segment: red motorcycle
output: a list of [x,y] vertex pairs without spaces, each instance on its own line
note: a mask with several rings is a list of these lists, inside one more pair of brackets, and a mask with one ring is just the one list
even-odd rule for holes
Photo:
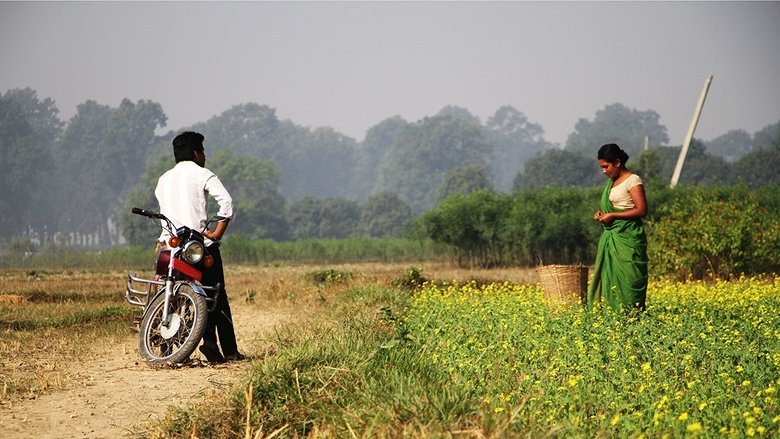
[[132,207],[132,213],[161,221],[157,223],[171,234],[167,242],[168,248],[158,251],[156,264],[155,279],[143,279],[129,273],[125,296],[129,303],[142,308],[139,325],[139,353],[149,366],[174,365],[184,363],[197,348],[205,330],[209,312],[213,310],[222,285],[206,286],[200,283],[203,271],[213,265],[213,258],[207,254],[202,233],[185,226],[175,228],[171,221],[162,214]]

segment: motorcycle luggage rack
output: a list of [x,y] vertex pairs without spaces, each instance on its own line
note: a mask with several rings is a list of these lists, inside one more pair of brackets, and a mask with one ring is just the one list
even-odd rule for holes
[[[165,282],[161,280],[152,280],[139,278],[132,274],[128,274],[128,280],[126,288],[126,300],[132,305],[144,307],[146,306],[152,296],[157,293],[157,288],[153,287],[165,287]],[[134,288],[134,283],[145,285],[146,291]]]
[[[126,288],[126,301],[132,305],[144,307],[148,304],[150,299],[156,294],[158,289],[154,287],[165,287],[165,281],[161,280],[153,280],[136,277],[134,273],[129,273]],[[209,307],[209,311],[212,311],[216,305],[216,301],[221,291],[221,284],[214,286],[199,285],[207,293],[212,292],[216,293],[212,296],[204,297]],[[134,283],[145,285],[145,290],[134,288]]]

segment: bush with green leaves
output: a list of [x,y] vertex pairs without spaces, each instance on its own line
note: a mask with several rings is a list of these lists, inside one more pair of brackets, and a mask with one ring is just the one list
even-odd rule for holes
[[776,272],[780,267],[780,220],[766,207],[778,196],[770,197],[777,190],[764,192],[760,196],[743,188],[690,188],[671,199],[669,203],[659,207],[659,218],[648,225],[648,251],[654,274],[673,275],[681,279],[729,278],[745,274]]
[[524,191],[511,195],[504,195],[489,191],[480,191],[467,195],[454,194],[435,209],[423,214],[418,223],[420,231],[434,242],[447,245],[453,250],[459,266],[534,265],[540,263],[565,263],[588,262],[595,254],[595,247],[600,229],[591,218],[598,204],[598,192],[595,188],[587,190],[551,187],[538,191]]
[[459,266],[474,265],[488,267],[498,265],[505,261],[506,243],[500,236],[501,223],[507,218],[510,205],[508,197],[491,191],[484,190],[465,195],[454,193],[435,209],[424,214],[418,224],[422,233],[435,242],[445,244],[452,247]]

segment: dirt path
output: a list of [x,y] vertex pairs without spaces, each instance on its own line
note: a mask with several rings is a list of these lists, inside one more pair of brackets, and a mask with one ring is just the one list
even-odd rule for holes
[[88,363],[74,363],[68,367],[77,370],[78,384],[63,391],[44,395],[32,400],[22,400],[0,410],[0,437],[17,438],[107,438],[130,437],[142,430],[145,421],[162,417],[169,406],[184,406],[199,399],[205,392],[227,390],[244,377],[251,364],[255,338],[291,316],[287,311],[268,311],[252,306],[234,306],[234,316],[239,346],[249,356],[250,360],[213,366],[199,366],[170,369],[153,370],[141,362],[136,351],[137,338],[129,335],[124,343],[108,350]]

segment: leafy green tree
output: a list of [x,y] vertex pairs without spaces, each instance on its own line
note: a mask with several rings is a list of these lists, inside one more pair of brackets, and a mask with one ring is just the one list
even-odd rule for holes
[[514,190],[534,190],[550,186],[569,187],[588,187],[605,182],[594,153],[592,158],[585,156],[581,153],[558,149],[550,149],[526,162],[524,172],[516,177],[514,185]]
[[290,235],[292,239],[325,238],[343,238],[354,235],[360,218],[360,208],[357,202],[341,198],[317,199],[310,197],[304,197],[303,199],[291,205],[288,210],[288,222],[290,226]]
[[[4,215],[6,221],[0,221],[0,239],[21,233],[32,233],[40,242],[49,239],[47,223],[57,216],[57,211],[52,208],[54,199],[52,190],[57,184],[52,178],[55,163],[52,159],[52,152],[62,132],[63,123],[58,117],[59,111],[51,98],[39,99],[36,92],[29,88],[8,90],[5,94],[0,93],[0,148],[4,156],[0,164],[0,181],[7,192],[3,198],[14,207],[14,215]],[[4,205],[0,201],[0,208],[7,212]]]
[[651,149],[643,150],[636,161],[637,164],[634,170],[645,182],[653,180],[661,180],[660,173],[660,160],[658,148],[653,148]]
[[422,233],[435,242],[448,245],[454,250],[458,266],[473,266],[490,267],[502,264],[506,258],[505,254],[507,249],[500,237],[501,223],[506,219],[509,206],[508,197],[489,191],[477,191],[468,195],[454,194],[434,209],[424,213],[418,221],[418,226]]
[[398,115],[384,120],[368,129],[365,138],[358,147],[356,169],[353,184],[357,191],[357,200],[364,200],[375,191],[379,171],[382,167],[394,142],[409,124]]
[[484,133],[481,127],[449,115],[424,118],[418,122],[410,125],[396,138],[381,169],[378,190],[396,192],[417,214],[433,206],[436,199],[436,192],[446,173],[454,169],[472,165],[486,165],[486,159],[491,153],[491,147],[485,138]]
[[319,225],[321,221],[322,201],[311,197],[304,197],[303,199],[289,205],[287,213],[287,220],[290,227],[290,238],[295,240],[319,237]]
[[753,134],[753,142],[754,148],[770,148],[780,143],[780,121],[767,126],[761,130]]
[[325,198],[342,197],[352,199],[356,199],[359,192],[352,184],[353,171],[356,167],[357,155],[357,143],[351,138],[337,132],[331,128],[319,128],[309,131],[306,144],[301,145],[300,153],[293,162],[295,168],[290,177],[295,183],[295,188],[288,196],[292,199],[299,199],[304,196],[311,196],[317,198]]
[[99,153],[95,171],[100,171],[99,177],[106,193],[105,205],[110,206],[130,186],[139,180],[141,174],[145,168],[148,157],[152,154],[159,142],[159,138],[155,133],[156,129],[166,127],[167,117],[158,103],[142,100],[134,103],[127,99],[123,99],[118,108],[113,110],[106,129],[102,134],[101,143],[98,149]]
[[0,237],[7,239],[25,232],[26,227],[25,220],[28,219],[30,206],[32,206],[31,199],[36,193],[35,185],[42,173],[41,164],[45,160],[46,152],[37,141],[36,135],[24,112],[22,105],[10,98],[0,95],[0,149],[4,157],[0,161],[0,183],[3,188],[3,195],[0,199],[0,209],[3,213],[0,217]]
[[742,182],[750,187],[775,186],[780,186],[780,152],[780,122],[765,127],[753,135],[754,150],[743,156],[734,163],[732,171],[735,181]]
[[493,190],[490,180],[484,167],[479,165],[470,166],[454,169],[446,173],[438,190],[438,201],[442,201],[452,194],[457,193],[465,195],[480,190]]
[[62,135],[63,129],[65,123],[58,117],[59,111],[53,99],[49,98],[39,99],[35,90],[28,87],[23,89],[12,89],[7,91],[2,97],[2,99],[7,99],[17,102],[21,107],[27,121],[42,143],[48,147]]
[[[49,222],[59,214],[54,208],[55,197],[53,189],[57,187],[57,182],[53,179],[55,164],[52,154],[62,133],[64,123],[58,117],[59,111],[51,98],[39,99],[36,92],[29,88],[10,90],[0,96],[7,110],[11,104],[15,109],[10,113],[4,111],[3,133],[0,133],[0,142],[7,143],[2,149],[4,158],[0,165],[0,171],[4,177],[14,181],[2,185],[9,191],[5,196],[7,201],[13,201],[14,209],[13,226],[1,228],[5,232],[0,234],[0,238],[6,234],[30,233],[43,243],[49,239]],[[21,119],[17,123],[18,130],[6,124],[19,115],[16,111],[21,111]],[[23,141],[18,137],[20,133],[27,130],[28,125],[30,130]],[[23,144],[27,144],[21,151],[17,148]],[[22,188],[14,187],[23,184]]]
[[510,106],[503,106],[488,120],[485,126],[488,138],[493,146],[493,154],[489,162],[488,168],[494,179],[496,189],[503,191],[509,191],[512,187],[514,178],[522,171],[526,162],[537,154],[552,148],[552,144],[544,140],[543,135],[544,131],[540,125],[530,122],[523,113]]
[[125,98],[116,109],[89,101],[79,105],[76,114],[70,121],[64,134],[58,156],[59,196],[61,203],[58,207],[61,213],[60,230],[76,232],[88,235],[97,235],[100,245],[116,243],[116,236],[108,230],[113,219],[112,215],[126,191],[137,183],[146,166],[148,157],[160,140],[154,132],[160,127],[164,127],[167,119],[159,104],[142,100],[134,103]]
[[224,149],[230,149],[243,156],[251,156],[265,160],[279,161],[284,159],[284,151],[280,149],[279,129],[280,123],[273,108],[255,103],[236,105],[202,123],[194,125],[192,129],[203,134],[209,150],[215,152]]
[[117,208],[114,214],[121,234],[129,244],[138,246],[153,247],[156,240],[160,233],[159,222],[131,213],[133,206],[148,210],[157,211],[159,206],[154,193],[159,177],[176,164],[171,151],[165,154],[156,154],[144,171],[138,183],[128,190],[122,199],[121,205]]
[[780,136],[778,136],[772,146],[760,147],[753,151],[743,156],[734,163],[732,171],[736,181],[743,183],[750,187],[757,187],[773,185],[780,186],[780,149]]
[[641,111],[630,109],[619,103],[614,103],[601,110],[597,111],[593,120],[581,119],[576,123],[574,132],[570,134],[567,140],[565,149],[576,152],[581,152],[588,156],[595,155],[601,145],[609,143],[616,143],[631,156],[638,156],[644,145],[645,136],[647,136],[651,147],[666,144],[669,140],[666,127],[659,123],[660,115],[653,110]]
[[[272,239],[280,241],[288,238],[288,227],[285,216],[286,200],[279,192],[280,176],[273,162],[261,160],[244,155],[240,155],[230,150],[223,150],[218,152],[212,157],[208,166],[220,179],[229,191],[234,202],[234,209],[235,219],[230,226],[231,233],[240,233],[254,239]],[[210,204],[216,207],[216,202]]]
[[372,195],[362,207],[358,229],[361,235],[374,238],[383,237],[401,237],[405,235],[410,231],[413,217],[411,209],[407,204],[403,202],[397,194],[390,192],[383,192]]
[[281,179],[280,193],[289,200],[299,200],[307,195],[319,198],[341,196],[355,198],[360,192],[353,184],[353,172],[356,166],[358,144],[352,139],[337,132],[331,128],[305,128],[288,121],[279,121],[273,108],[255,103],[250,103],[235,106],[202,124],[196,125],[192,128],[204,134],[209,145],[215,150],[230,149],[243,155],[274,162]]
[[731,163],[753,150],[753,141],[750,135],[744,130],[740,129],[730,131],[705,143],[707,153],[724,158],[726,162]]
[[[730,165],[721,157],[708,154],[703,143],[697,139],[693,139],[690,145],[684,162],[679,181],[679,185],[708,185],[729,184],[732,180],[732,173]],[[659,176],[668,183],[673,173],[679,155],[680,147],[658,147]]]
[[516,192],[512,197],[510,211],[501,231],[501,238],[512,250],[512,262],[532,266],[541,264],[570,263],[590,263],[593,259],[601,228],[592,219],[592,214],[597,208],[601,188],[597,187],[586,189],[556,187],[552,186],[540,190]]
[[355,201],[342,198],[330,198],[323,201],[320,219],[319,230],[319,238],[345,238],[356,234],[356,230],[360,220],[360,205]]
[[440,110],[435,116],[441,117],[445,117],[449,116],[461,120],[470,125],[480,126],[481,122],[479,118],[470,113],[466,108],[451,105],[447,105]]

